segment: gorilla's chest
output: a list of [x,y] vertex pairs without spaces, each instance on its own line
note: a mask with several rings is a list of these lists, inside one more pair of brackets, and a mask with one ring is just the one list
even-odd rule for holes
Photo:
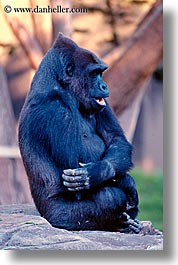
[[88,118],[86,119],[82,117],[81,120],[81,128],[80,133],[81,131],[82,151],[82,157],[83,163],[92,162],[96,162],[94,161],[100,160],[105,150],[105,145],[103,141],[97,133],[96,130],[96,122],[94,118]]

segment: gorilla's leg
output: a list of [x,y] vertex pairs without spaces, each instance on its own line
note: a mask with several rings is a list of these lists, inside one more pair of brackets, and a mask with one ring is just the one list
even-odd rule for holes
[[127,199],[126,206],[126,211],[125,211],[120,215],[119,220],[120,225],[124,227],[120,229],[118,229],[119,231],[128,232],[132,231],[135,233],[141,232],[140,231],[142,226],[140,222],[136,219],[135,219],[138,213],[138,201],[139,203],[138,194],[136,188],[135,182],[133,178],[133,177],[128,174],[125,175],[125,176],[121,178],[117,178],[116,184],[119,188],[123,190],[125,194]]
[[[42,216],[43,216],[55,227],[71,230],[97,230],[95,229],[104,230],[113,230],[113,227],[117,227],[117,224],[120,223],[119,219],[122,214],[126,209],[126,197],[123,191],[116,187],[104,187],[97,191],[93,192],[89,191],[84,194],[81,194],[81,200],[65,199],[61,196],[61,197],[52,198],[45,202],[46,207],[45,212],[40,211]],[[73,198],[73,194],[71,191],[71,195]]]

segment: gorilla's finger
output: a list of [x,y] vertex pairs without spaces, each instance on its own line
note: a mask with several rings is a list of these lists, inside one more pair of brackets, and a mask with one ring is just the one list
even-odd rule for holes
[[66,188],[70,191],[76,191],[74,192],[84,190],[86,189],[89,189],[89,186],[80,186],[82,187],[70,188]]
[[131,231],[137,234],[141,231],[141,228],[138,228],[133,225],[129,225],[129,227],[130,231]]
[[73,183],[79,182],[83,181],[84,183],[86,181],[87,175],[74,176],[70,176],[65,174],[62,174],[62,177],[65,181]]
[[75,169],[67,169],[63,170],[63,172],[65,175],[74,176],[81,175],[86,173],[86,169],[82,168],[79,168]]
[[83,167],[93,164],[91,162],[89,163],[83,163],[79,162],[79,164],[82,168]]
[[81,187],[85,186],[85,182],[84,181],[80,182],[75,182],[77,183],[64,181],[63,183],[65,187],[66,186],[68,188],[74,188]]
[[76,168],[75,170],[74,168],[74,172],[75,176],[78,175],[83,175],[87,174],[87,169],[85,168]]
[[87,164],[79,162],[79,165],[82,167],[86,166]]
[[74,169],[66,169],[62,171],[64,172],[63,173],[70,176],[70,175],[74,175]]

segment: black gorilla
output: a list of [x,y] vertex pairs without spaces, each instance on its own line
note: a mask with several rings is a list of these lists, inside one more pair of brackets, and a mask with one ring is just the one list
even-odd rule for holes
[[107,85],[102,79],[102,73],[108,66],[91,52],[81,48],[70,39],[60,33],[57,39],[42,61],[35,75],[28,95],[21,113],[19,128],[19,143],[22,157],[29,180],[33,198],[40,213],[45,218],[55,227],[71,230],[107,230],[130,229],[136,232],[140,230],[140,225],[136,218],[138,211],[138,197],[133,178],[127,173],[132,166],[131,156],[132,148],[126,139],[121,129],[105,98],[109,96]]

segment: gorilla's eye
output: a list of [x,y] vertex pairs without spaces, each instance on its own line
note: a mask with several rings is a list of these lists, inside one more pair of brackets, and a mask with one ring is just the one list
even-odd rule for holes
[[70,77],[74,76],[73,75],[73,74],[75,67],[74,63],[69,63],[66,68],[66,74]]
[[96,69],[91,72],[91,76],[93,77],[100,76],[98,77],[102,78],[102,73],[101,69]]

